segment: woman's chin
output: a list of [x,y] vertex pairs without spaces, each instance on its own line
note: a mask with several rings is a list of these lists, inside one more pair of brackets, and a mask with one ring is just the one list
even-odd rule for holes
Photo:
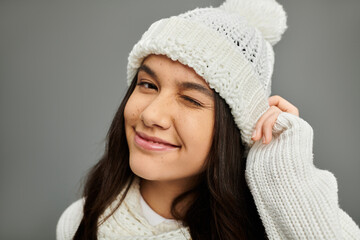
[[129,162],[130,168],[134,174],[141,178],[148,180],[152,180],[152,181],[156,180],[160,180],[164,177],[159,168],[154,167],[154,164],[145,164],[144,161],[131,160],[131,156]]

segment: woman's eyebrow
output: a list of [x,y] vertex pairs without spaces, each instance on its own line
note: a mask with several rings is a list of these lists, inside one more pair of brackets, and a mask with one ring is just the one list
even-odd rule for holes
[[143,71],[150,75],[150,76],[156,80],[158,80],[158,78],[154,71],[151,68],[144,64],[143,64],[139,67],[138,71]]
[[213,97],[214,97],[213,91],[210,90],[204,86],[200,84],[192,82],[179,82],[178,84],[181,89],[186,90],[195,90],[199,91],[212,98]]

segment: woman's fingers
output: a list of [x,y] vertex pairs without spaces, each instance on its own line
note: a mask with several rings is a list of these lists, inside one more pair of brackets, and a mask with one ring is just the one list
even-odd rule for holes
[[272,139],[272,130],[277,118],[281,112],[287,112],[299,116],[299,110],[292,104],[283,98],[277,95],[270,96],[268,100],[270,107],[259,119],[255,127],[255,129],[252,138],[255,142],[262,138],[262,143],[268,144]]
[[[254,133],[252,137],[253,140],[256,141],[260,139],[266,134],[265,137],[265,142],[270,142],[269,139],[271,140],[272,136],[272,127],[281,111],[278,107],[274,106],[272,106],[261,116],[256,124]],[[278,115],[273,116],[271,115],[276,114]]]
[[276,111],[268,117],[265,121],[262,126],[263,137],[262,141],[264,144],[268,144],[272,139],[272,130],[275,123],[277,119],[277,118],[281,112],[282,111]]
[[292,104],[288,101],[281,97],[277,95],[276,95],[269,97],[268,100],[270,106],[274,106],[278,107],[281,111],[286,112],[293,114],[297,116],[299,116],[299,110]]

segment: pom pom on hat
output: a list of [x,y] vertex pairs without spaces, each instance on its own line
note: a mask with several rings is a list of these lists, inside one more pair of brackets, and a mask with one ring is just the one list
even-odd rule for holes
[[265,39],[273,46],[280,40],[282,35],[287,28],[286,20],[287,18],[286,13],[283,8],[280,4],[273,0],[226,0],[219,8],[227,12],[232,13],[237,13],[242,16],[247,20],[249,25],[258,29],[262,34]]

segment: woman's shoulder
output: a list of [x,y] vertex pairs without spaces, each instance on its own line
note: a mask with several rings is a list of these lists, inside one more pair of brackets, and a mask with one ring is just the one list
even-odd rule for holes
[[60,217],[57,224],[56,231],[56,239],[59,240],[67,240],[72,239],[80,223],[83,216],[83,210],[84,198],[82,198],[72,203],[71,205],[67,207]]

